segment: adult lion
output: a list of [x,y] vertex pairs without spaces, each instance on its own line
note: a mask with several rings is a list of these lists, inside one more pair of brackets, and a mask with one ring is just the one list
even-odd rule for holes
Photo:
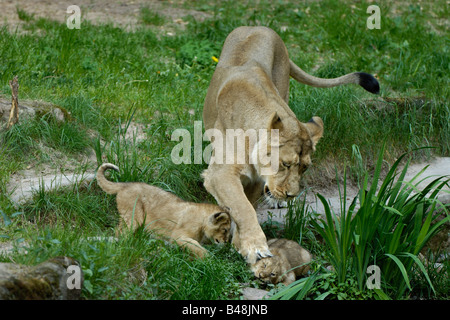
[[[267,139],[261,138],[256,142],[247,138],[245,142],[245,163],[229,163],[215,159],[203,173],[204,185],[208,192],[214,196],[220,206],[229,207],[231,216],[237,227],[233,237],[233,242],[251,265],[258,259],[271,256],[265,236],[258,222],[255,210],[253,206],[262,193],[279,200],[286,200],[298,196],[300,192],[299,182],[302,174],[311,163],[310,157],[323,133],[323,121],[318,117],[314,117],[307,123],[300,122],[288,106],[290,76],[302,83],[317,87],[332,87],[355,82],[372,93],[379,92],[379,84],[374,77],[366,73],[356,72],[333,79],[323,79],[312,76],[303,71],[289,59],[287,49],[282,40],[273,30],[265,27],[239,27],[230,33],[226,39],[204,103],[203,119],[206,130],[213,129],[220,131],[225,137],[228,129],[242,129],[240,135],[244,131],[266,129],[264,130],[278,129],[279,142],[270,141],[270,133]],[[276,148],[279,156],[279,170],[262,173],[262,169],[267,169],[267,164],[254,158],[262,148],[267,148],[267,156]],[[232,152],[237,152],[235,147]]]

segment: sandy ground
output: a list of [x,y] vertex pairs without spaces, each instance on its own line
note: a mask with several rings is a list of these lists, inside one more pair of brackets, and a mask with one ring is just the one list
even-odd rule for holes
[[81,28],[83,21],[88,20],[94,24],[111,23],[126,29],[133,29],[139,22],[140,9],[145,6],[168,19],[168,21],[179,25],[183,23],[182,18],[186,16],[191,16],[200,21],[209,15],[208,13],[190,9],[179,8],[183,2],[179,1],[136,0],[123,0],[119,1],[97,0],[4,0],[0,0],[0,25],[7,25],[12,30],[19,28],[25,23],[18,18],[17,7],[36,18],[45,17],[61,22],[66,22],[72,12],[67,13],[67,8],[72,5],[76,5],[80,7],[81,15]]

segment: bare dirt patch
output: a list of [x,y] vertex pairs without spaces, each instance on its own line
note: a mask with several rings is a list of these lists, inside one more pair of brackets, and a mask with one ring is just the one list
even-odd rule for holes
[[191,9],[185,9],[179,7],[182,2],[177,3],[153,0],[125,0],[119,1],[97,0],[79,0],[75,1],[71,0],[35,0],[31,1],[27,0],[1,0],[0,25],[7,25],[10,30],[20,29],[25,22],[20,19],[16,9],[19,8],[35,18],[48,18],[62,23],[66,22],[71,13],[67,13],[67,8],[72,5],[79,5],[82,15],[81,24],[86,20],[94,24],[112,23],[116,26],[131,30],[140,24],[139,18],[141,8],[146,7],[166,18],[174,24],[183,25],[182,17],[191,16],[195,19],[200,21],[212,15],[208,13]]

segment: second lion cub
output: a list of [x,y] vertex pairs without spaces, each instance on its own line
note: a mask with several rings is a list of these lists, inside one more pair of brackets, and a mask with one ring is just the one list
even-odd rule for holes
[[273,255],[272,257],[260,259],[251,267],[254,275],[265,282],[274,284],[281,283],[288,285],[296,280],[296,277],[304,275],[308,272],[312,257],[310,253],[296,242],[291,240],[283,239],[272,239],[268,241],[269,248]]
[[228,212],[214,204],[199,204],[185,201],[170,193],[153,186],[143,183],[117,183],[107,180],[104,173],[107,169],[119,170],[118,166],[108,163],[103,163],[97,171],[97,181],[100,187],[108,194],[116,194],[117,207],[121,217],[118,233],[122,231],[123,223],[135,229],[144,222],[146,229],[151,230],[158,234],[169,237],[174,242],[189,249],[200,258],[204,257],[207,250],[199,244],[208,239],[216,243],[228,242],[230,235],[231,219]]

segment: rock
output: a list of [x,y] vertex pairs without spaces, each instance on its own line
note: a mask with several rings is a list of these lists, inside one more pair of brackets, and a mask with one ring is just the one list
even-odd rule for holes
[[243,300],[261,300],[265,298],[267,298],[267,296],[269,292],[265,290],[254,288],[248,287],[246,287],[242,289],[242,296]]
[[28,243],[24,241],[24,242],[17,243],[15,244],[11,242],[0,242],[0,255],[8,256],[8,255],[12,253],[17,252],[21,254],[25,254],[29,253],[27,251]]
[[[19,123],[26,119],[32,119],[36,117],[41,117],[47,114],[51,114],[57,121],[62,122],[70,118],[70,113],[63,108],[44,101],[28,100],[19,100]],[[10,111],[12,106],[11,102],[11,98],[0,97],[0,128],[5,127],[9,117]]]
[[76,300],[80,298],[81,290],[83,282],[83,275],[79,263],[75,260],[69,257],[55,257],[35,266],[28,266],[11,263],[0,263],[0,300]]
[[17,183],[10,183],[7,187],[7,191],[10,195],[10,200],[19,205],[32,198],[33,194],[41,189],[46,190],[50,190],[81,183],[81,182],[92,181],[95,177],[94,173],[71,174],[65,173],[59,173],[59,174],[43,176],[38,176],[22,179]]
[[[8,99],[0,98],[0,123],[6,123],[8,120],[12,104],[11,103],[11,99]],[[21,119],[25,119],[34,118],[36,115],[36,110],[30,106],[29,105],[25,105],[21,102],[19,102],[19,122]]]

